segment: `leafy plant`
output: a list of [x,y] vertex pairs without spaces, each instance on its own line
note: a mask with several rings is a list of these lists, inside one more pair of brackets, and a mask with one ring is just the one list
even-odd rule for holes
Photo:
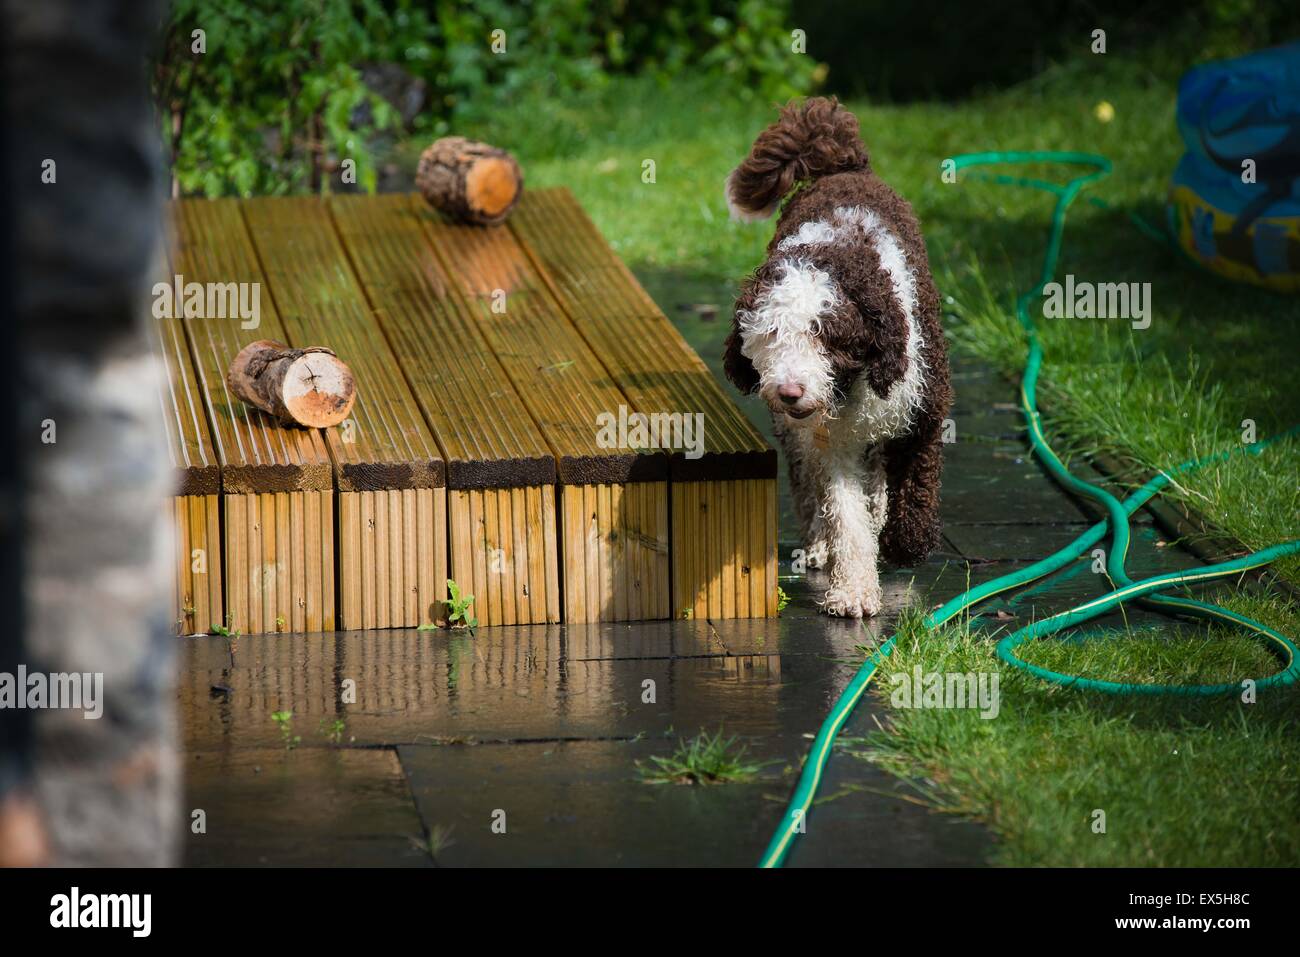
[[[327,190],[327,174],[347,158],[355,163],[356,183],[373,192],[377,176],[368,144],[379,132],[395,128],[399,115],[388,102],[367,88],[357,65],[378,52],[374,36],[392,37],[398,13],[373,0],[355,4],[349,0],[175,0],[154,67],[153,85],[165,142],[172,162],[173,193],[202,193],[208,196],[266,194]],[[421,31],[407,18],[406,30]]]
[[293,711],[281,710],[272,713],[271,718],[278,726],[286,751],[295,749],[301,741],[301,736],[293,735],[292,724]]
[[321,733],[335,745],[341,744],[346,727],[345,722],[342,718],[336,718],[331,721],[327,718],[322,718],[319,724],[319,729]]
[[211,625],[211,633],[217,635],[226,637],[228,645],[229,666],[233,669],[235,662],[235,656],[241,632],[232,627],[233,617],[227,614],[225,626],[217,624]]
[[777,587],[777,606],[778,614],[786,608],[790,601],[789,595],[785,591],[779,584]]
[[688,742],[679,740],[678,749],[668,757],[651,756],[652,768],[637,762],[638,771],[643,784],[711,784],[734,783],[753,780],[764,767],[774,762],[748,762],[743,759],[747,751],[747,746],[736,747],[737,737],[723,738],[721,730],[712,736],[703,731]]
[[472,632],[478,625],[478,618],[469,616],[469,610],[474,601],[474,595],[462,596],[459,586],[454,580],[448,579],[446,583],[448,588],[449,598],[447,602],[449,627],[466,627]]

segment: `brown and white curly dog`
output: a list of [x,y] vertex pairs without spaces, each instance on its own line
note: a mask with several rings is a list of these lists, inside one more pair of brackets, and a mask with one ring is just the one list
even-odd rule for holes
[[938,300],[918,222],[909,204],[872,172],[855,116],[832,99],[815,98],[783,108],[779,120],[758,136],[748,157],[727,179],[726,194],[733,216],[753,220],[769,217],[788,194],[764,262],[745,283],[738,298],[725,356],[726,374],[743,393],[757,391],[771,409],[776,434],[785,451],[808,560],[814,568],[829,564],[830,586],[822,604],[828,614],[855,617],[876,615],[882,606],[877,560],[908,566],[923,562],[940,540],[939,498],[942,457],[941,434],[952,396]]

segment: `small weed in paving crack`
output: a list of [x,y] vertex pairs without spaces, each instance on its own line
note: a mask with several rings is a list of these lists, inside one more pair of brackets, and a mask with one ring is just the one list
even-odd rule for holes
[[747,746],[737,746],[737,737],[723,738],[721,730],[713,735],[703,732],[689,741],[679,741],[677,750],[668,757],[651,756],[652,767],[636,762],[641,782],[649,784],[712,784],[735,783],[753,780],[763,768],[775,762],[754,762],[745,760]]

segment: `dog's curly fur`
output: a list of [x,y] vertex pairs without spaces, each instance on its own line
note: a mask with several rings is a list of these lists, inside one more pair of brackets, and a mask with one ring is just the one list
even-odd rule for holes
[[725,373],[742,392],[759,392],[772,410],[776,432],[785,450],[810,562],[830,564],[831,586],[823,606],[831,614],[870,616],[880,609],[877,556],[902,566],[923,562],[940,540],[939,502],[943,423],[953,399],[938,303],[920,227],[910,206],[872,172],[855,116],[832,99],[815,98],[783,108],[779,120],[759,135],[748,157],[728,178],[726,193],[733,215],[750,220],[770,216],[788,195],[765,261],[744,284],[724,356]]

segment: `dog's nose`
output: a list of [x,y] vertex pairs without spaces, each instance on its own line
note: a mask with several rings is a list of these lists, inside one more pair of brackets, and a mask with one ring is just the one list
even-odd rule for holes
[[799,401],[804,394],[804,390],[801,385],[788,383],[779,386],[777,390],[778,395],[783,403],[787,405],[792,405]]

